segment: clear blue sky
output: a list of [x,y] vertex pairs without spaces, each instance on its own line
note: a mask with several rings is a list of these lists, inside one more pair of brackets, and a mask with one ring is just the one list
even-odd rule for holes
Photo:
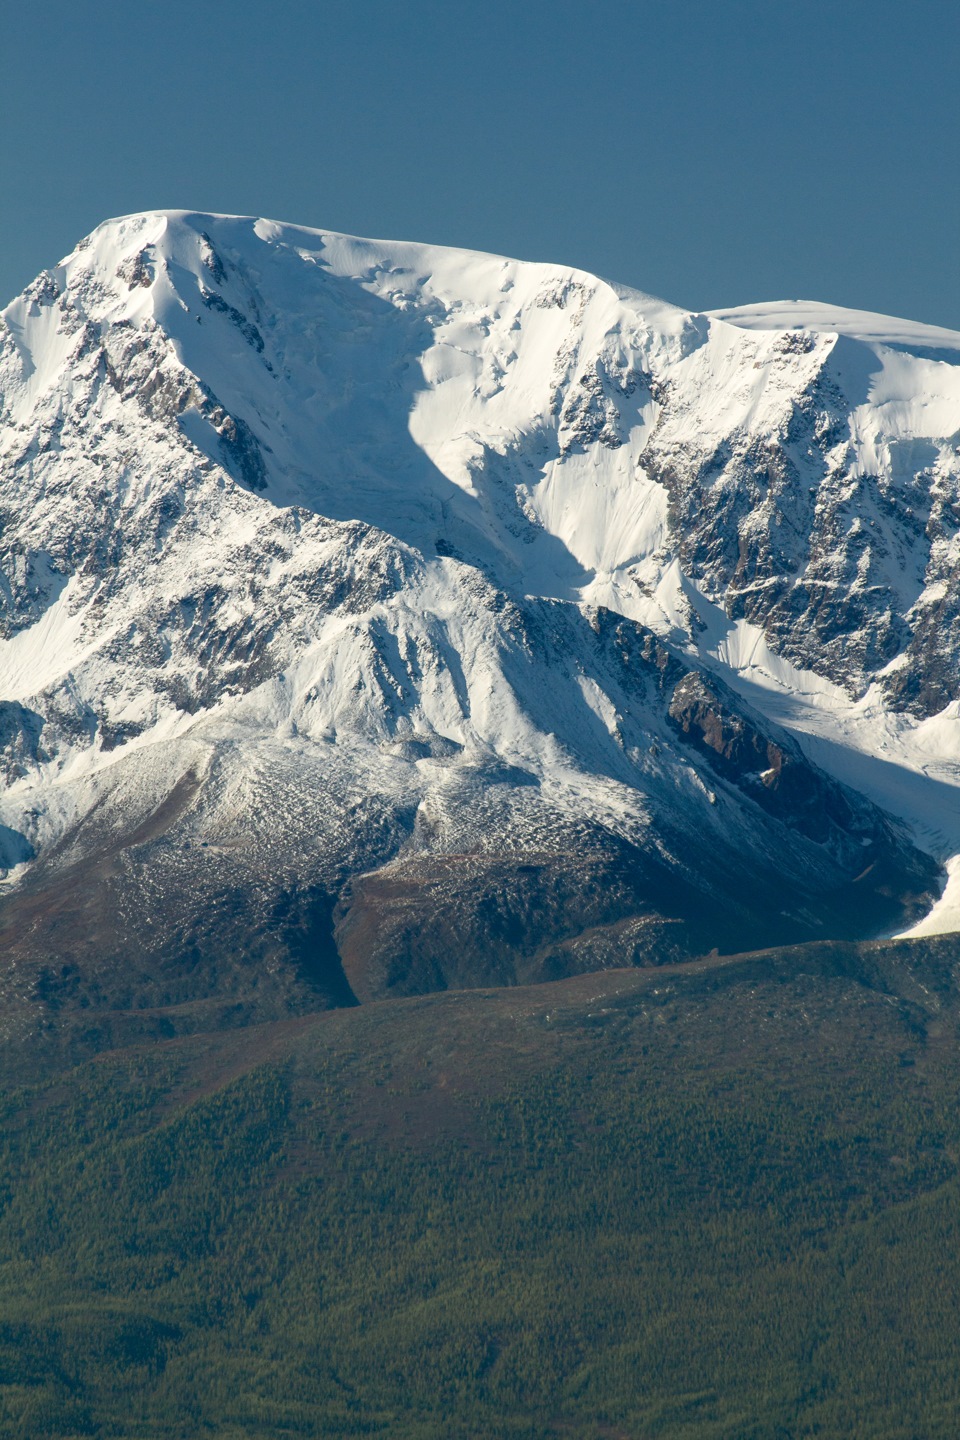
[[0,304],[108,215],[171,206],[262,215],[361,234],[425,240],[579,265],[690,307],[705,308],[773,298],[815,298],[960,327],[960,7],[955,0],[598,0],[404,0],[189,0],[124,5],[118,0],[7,0],[0,21]]

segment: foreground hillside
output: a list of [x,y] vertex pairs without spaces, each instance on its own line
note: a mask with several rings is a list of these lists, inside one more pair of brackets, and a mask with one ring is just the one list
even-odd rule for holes
[[[959,1408],[960,1051],[956,937],[875,945],[824,945],[582,977],[543,987],[448,993],[217,1031],[169,1039],[102,1049],[78,1067],[46,1065],[46,1078],[3,1089],[0,1134],[0,1435],[175,1440],[207,1434],[234,1440],[312,1435],[427,1440],[489,1436],[544,1440],[772,1440],[783,1437],[953,1437]],[[62,1052],[93,1045],[82,1010],[60,1012]],[[115,1042],[123,1028],[182,1024],[174,1012],[113,1017]]]

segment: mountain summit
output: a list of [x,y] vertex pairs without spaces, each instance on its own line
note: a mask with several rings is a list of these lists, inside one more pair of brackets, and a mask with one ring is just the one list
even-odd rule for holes
[[[7,1000],[55,1005],[67,994],[97,1008],[214,1001],[278,1008],[555,976],[585,969],[815,938],[874,934],[915,925],[938,899],[945,863],[960,852],[960,584],[960,334],[800,301],[695,315],[573,269],[420,245],[365,240],[250,219],[165,211],[108,221],[4,311],[0,342],[0,821]],[[926,927],[953,928],[950,887]]]

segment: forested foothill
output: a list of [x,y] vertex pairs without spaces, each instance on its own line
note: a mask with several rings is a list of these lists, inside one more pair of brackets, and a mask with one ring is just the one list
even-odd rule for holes
[[23,1084],[38,1038],[7,1039],[0,1133],[0,1434],[22,1436],[252,1440],[299,1436],[625,1440],[778,1440],[799,1436],[954,1437],[960,1403],[960,1140],[957,937],[919,941],[809,945],[678,965],[584,975],[550,985],[440,994],[237,1025],[170,1012],[146,1039],[124,1015],[112,1031],[66,1003],[51,1017],[44,1061]]

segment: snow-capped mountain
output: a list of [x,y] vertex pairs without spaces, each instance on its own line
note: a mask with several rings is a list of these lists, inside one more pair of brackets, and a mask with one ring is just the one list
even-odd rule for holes
[[104,966],[123,956],[132,1003],[145,1003],[164,964],[242,952],[259,976],[293,967],[335,999],[554,974],[598,964],[953,921],[950,889],[926,922],[946,862],[960,852],[960,585],[960,333],[801,303],[695,315],[572,269],[419,245],[362,240],[267,222],[168,211],[107,222],[4,311],[0,340],[0,741],[2,846],[10,985],[97,985]]

